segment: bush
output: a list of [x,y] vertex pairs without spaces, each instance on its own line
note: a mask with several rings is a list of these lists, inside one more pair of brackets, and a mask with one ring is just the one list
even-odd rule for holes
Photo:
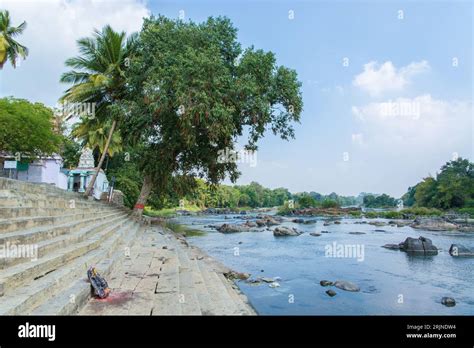
[[321,203],[321,207],[324,208],[335,208],[339,207],[339,203],[337,201],[329,199],[326,199]]

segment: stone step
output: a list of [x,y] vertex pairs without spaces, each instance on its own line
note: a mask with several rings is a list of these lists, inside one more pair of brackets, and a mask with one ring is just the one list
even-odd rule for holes
[[[12,219],[24,217],[33,217],[54,216],[58,216],[65,213],[62,209],[43,207],[45,208],[38,208],[17,206],[15,207],[0,207],[0,219]],[[111,209],[111,207],[104,205],[104,207],[88,207],[80,208],[81,211],[85,213],[109,210]],[[72,210],[72,208],[68,208],[68,210]],[[77,207],[75,208],[78,210],[80,209]]]
[[[99,212],[95,211],[89,212],[85,212],[81,209],[78,210],[74,209],[69,209],[65,214],[53,216],[22,217],[21,218],[9,219],[0,220],[0,235],[6,233],[14,231],[20,231],[36,227],[45,226],[54,226],[61,225],[67,222],[70,222],[87,219],[85,218],[96,216]],[[104,210],[101,212],[106,214],[110,210]]]
[[[103,244],[106,248],[96,249],[73,260],[59,269],[31,282],[29,285],[15,290],[14,296],[5,295],[6,301],[0,302],[0,315],[9,315],[30,314],[33,309],[50,300],[70,287],[72,283],[77,281],[87,283],[86,274],[88,267],[96,264],[105,259],[109,258],[112,248],[121,237],[124,232],[134,228],[134,222],[128,220],[116,234],[110,238]],[[67,294],[69,301],[76,299],[73,292]]]
[[179,304],[181,305],[181,315],[202,315],[200,304],[197,294],[197,292],[201,290],[201,288],[197,287],[194,280],[195,276],[192,268],[180,266],[179,269],[179,295],[177,299]]
[[101,246],[102,242],[113,234],[123,223],[122,222],[98,233],[90,239],[59,250],[36,261],[28,263],[22,263],[6,269],[0,272],[0,296],[8,293],[14,289],[26,284],[30,281],[37,279],[61,267],[69,261]]
[[[32,310],[29,314],[36,315],[69,315],[78,313],[91,297],[91,286],[85,276],[87,269],[83,268],[82,278],[77,278],[70,283],[71,285],[57,293],[57,294]],[[101,248],[90,254],[93,261],[87,265],[95,265],[100,274],[107,279],[116,266],[127,257],[124,251],[124,247],[129,247],[135,242],[143,227],[136,223],[132,222],[131,225],[124,226],[121,231],[105,242]],[[75,301],[70,301],[72,297]]]
[[180,292],[179,277],[180,263],[175,248],[171,245],[171,241],[167,238],[165,243],[169,249],[162,249],[162,254],[165,258],[160,270],[159,271],[159,276],[155,291],[155,294],[153,302],[153,309],[151,313],[153,315],[182,315],[182,308],[179,302],[180,300]]
[[197,262],[208,291],[216,306],[220,309],[220,313],[215,314],[222,315],[235,315],[237,311],[237,308],[227,291],[215,272],[208,269],[204,262]]
[[[73,232],[59,235],[55,237],[41,241],[34,245],[37,249],[37,253],[36,257],[41,258],[57,249],[66,247],[74,243],[77,243],[89,238],[96,233],[102,230],[108,226],[128,216],[122,212],[109,217],[97,220],[98,222],[94,221],[91,223],[80,229],[75,233]],[[0,259],[0,270],[23,262],[31,261],[29,258],[22,257],[10,258],[6,258]],[[19,245],[16,243],[10,243],[10,245]]]
[[49,197],[44,196],[28,197],[22,197],[12,196],[0,198],[0,207],[19,207],[42,208],[65,208],[69,209],[71,206],[75,206],[76,208],[89,207],[104,207],[104,203],[100,203],[96,201],[86,199],[81,196],[76,195],[69,198],[59,197],[56,199]]
[[223,274],[219,273],[218,275],[222,282],[226,288],[228,293],[233,300],[237,307],[239,314],[244,315],[255,315],[257,312],[253,311],[248,300],[245,295],[243,295],[237,285],[226,278]]
[[22,231],[16,231],[0,234],[0,245],[13,244],[33,244],[38,243],[46,239],[53,238],[57,236],[73,232],[81,228],[86,227],[90,224],[97,221],[106,220],[106,219],[125,214],[125,212],[119,210],[117,211],[112,211],[106,214],[100,215],[95,215],[89,218],[84,219],[71,222],[65,222],[64,224],[53,226],[44,226],[36,227]]
[[220,309],[216,305],[213,299],[209,293],[204,278],[198,265],[199,260],[191,260],[191,264],[193,272],[192,274],[194,282],[195,293],[198,299],[200,306],[202,315],[220,315]]

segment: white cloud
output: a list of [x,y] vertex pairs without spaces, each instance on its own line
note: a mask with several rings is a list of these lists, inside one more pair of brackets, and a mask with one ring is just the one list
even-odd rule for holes
[[400,91],[411,82],[412,77],[418,74],[428,71],[430,67],[427,61],[424,60],[419,62],[413,62],[406,66],[397,69],[390,60],[380,65],[376,61],[372,61],[364,65],[364,71],[358,75],[356,75],[353,81],[353,85],[367,92],[372,96],[378,96],[387,91]]
[[464,101],[447,101],[433,98],[429,93],[412,98],[400,98],[378,103],[373,103],[360,107],[353,107],[352,112],[364,133],[364,141],[372,151],[380,155],[389,154],[395,151],[405,158],[415,156],[441,157],[454,151],[470,156],[473,135],[472,130],[472,102]]
[[102,0],[73,0],[69,1],[61,0],[36,1],[14,0],[4,0],[1,7],[9,10],[14,26],[26,21],[28,25],[23,35],[17,39],[29,48],[30,54],[20,67],[14,71],[8,63],[2,72],[3,78],[0,95],[12,95],[46,103],[51,106],[55,104],[61,93],[68,86],[59,84],[59,76],[67,70],[63,63],[67,58],[77,55],[76,40],[82,37],[91,36],[93,29],[101,29],[104,25],[109,24],[117,31],[135,32],[141,29],[143,17],[149,16],[149,11],[142,0],[122,0],[118,1]]

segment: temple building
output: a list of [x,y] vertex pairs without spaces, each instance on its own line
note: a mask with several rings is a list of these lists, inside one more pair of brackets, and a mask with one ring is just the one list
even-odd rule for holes
[[[68,191],[85,192],[86,189],[96,170],[94,163],[94,158],[91,150],[85,147],[82,151],[78,166],[79,167],[67,170],[68,182],[67,189]],[[109,183],[103,170],[101,168],[94,184],[93,195],[95,199],[101,199],[102,194],[108,192],[109,187]]]

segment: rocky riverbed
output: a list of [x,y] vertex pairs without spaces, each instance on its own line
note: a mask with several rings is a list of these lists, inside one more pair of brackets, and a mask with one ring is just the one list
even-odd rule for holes
[[[470,226],[469,222],[463,221],[452,222],[441,219],[390,220],[386,219],[350,219],[338,217],[276,217],[266,213],[249,213],[245,215],[240,214],[193,216],[182,216],[176,221],[206,232],[205,236],[188,238],[189,243],[197,245],[228,266],[247,275],[236,282],[260,314],[313,314],[328,315],[341,314],[348,315],[371,314],[474,314],[474,234],[463,227]],[[331,285],[322,286],[321,281]]]

